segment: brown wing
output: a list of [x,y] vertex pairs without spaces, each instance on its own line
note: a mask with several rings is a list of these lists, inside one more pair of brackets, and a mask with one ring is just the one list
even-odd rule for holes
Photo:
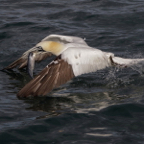
[[[25,68],[27,66],[28,56],[29,52],[25,53],[21,56],[23,57],[21,57],[17,60],[12,63],[3,69],[9,70],[7,69],[12,69],[18,66],[19,66],[19,69]],[[43,60],[52,55],[51,53],[47,52],[37,52],[36,54],[35,61],[38,62],[42,61]]]
[[70,65],[65,61],[59,58],[58,58],[55,60],[42,70],[42,72],[32,80],[19,91],[17,95],[19,97],[37,96],[43,96],[50,92],[51,91],[55,88],[65,83],[74,77],[73,71],[71,65]]

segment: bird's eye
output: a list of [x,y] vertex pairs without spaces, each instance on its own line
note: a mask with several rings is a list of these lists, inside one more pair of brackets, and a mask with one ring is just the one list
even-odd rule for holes
[[40,46],[37,47],[38,51],[44,51],[42,47]]
[[38,49],[42,49],[42,47],[40,46],[37,47]]

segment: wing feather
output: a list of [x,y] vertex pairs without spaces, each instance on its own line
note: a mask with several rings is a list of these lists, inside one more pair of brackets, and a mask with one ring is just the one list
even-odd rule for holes
[[38,76],[37,76],[26,85],[18,92],[17,96],[20,97],[38,96],[43,96],[50,92],[55,88],[65,83],[74,77],[73,71],[71,65],[70,65],[65,61],[64,60],[59,58],[55,60],[42,70],[42,72],[40,72]]
[[[33,47],[31,50],[29,50],[23,54],[20,58],[12,63],[3,69],[9,70],[10,69],[16,68],[15,67],[19,66],[19,69],[25,68],[27,65],[28,60],[28,56],[29,52],[30,52],[34,51]],[[52,54],[48,52],[37,52],[36,54],[35,61],[38,62],[39,62],[47,58],[48,56],[49,58]]]

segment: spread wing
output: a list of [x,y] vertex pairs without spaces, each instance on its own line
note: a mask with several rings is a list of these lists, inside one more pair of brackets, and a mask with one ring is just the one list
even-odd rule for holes
[[55,88],[65,83],[74,77],[73,71],[71,65],[70,66],[67,62],[60,58],[57,58],[57,59],[53,61],[42,70],[42,72],[32,80],[19,91],[17,95],[19,97],[37,96],[43,96],[50,92],[51,91]]
[[[36,47],[32,48],[24,53],[21,57],[3,69],[9,70],[7,69],[12,69],[18,66],[19,66],[19,69],[25,68],[27,66],[28,58],[28,54],[31,52],[36,50]],[[36,54],[35,61],[38,62],[39,62],[43,60],[52,55],[51,53],[47,52],[37,52]]]

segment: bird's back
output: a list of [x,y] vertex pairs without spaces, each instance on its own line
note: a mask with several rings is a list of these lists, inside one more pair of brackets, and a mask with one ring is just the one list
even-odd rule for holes
[[63,59],[69,63],[71,66],[72,64],[73,71],[76,77],[77,76],[85,73],[94,72],[96,71],[104,68],[110,66],[110,63],[106,54],[100,50],[94,48],[88,47],[70,47],[62,53],[62,59]]

